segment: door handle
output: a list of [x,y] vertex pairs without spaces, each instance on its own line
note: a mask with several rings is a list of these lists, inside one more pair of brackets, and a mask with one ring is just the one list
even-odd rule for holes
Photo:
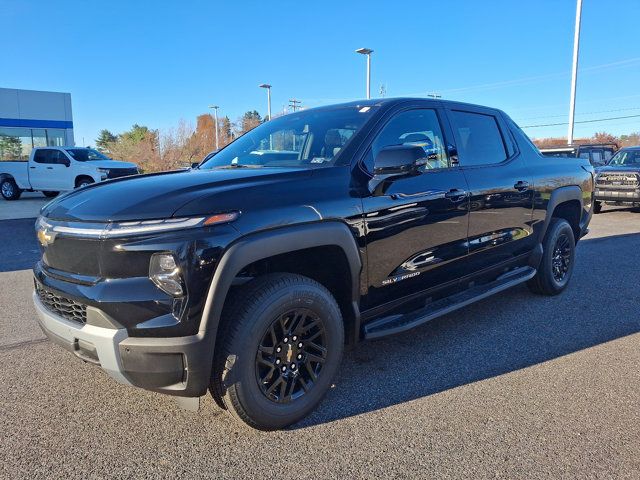
[[32,169],[36,169],[36,167],[35,166],[31,166],[28,168]]
[[527,189],[529,187],[529,183],[525,181],[518,181],[514,186],[515,189],[519,191],[523,191]]
[[450,190],[444,194],[445,198],[449,199],[452,201],[458,201],[463,199],[467,197],[468,193],[467,191],[459,189],[452,189]]
[[48,169],[53,169],[53,167],[45,167]]

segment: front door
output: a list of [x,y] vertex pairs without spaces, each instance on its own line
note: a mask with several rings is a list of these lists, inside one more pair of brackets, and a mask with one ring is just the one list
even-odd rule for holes
[[415,108],[398,112],[384,125],[373,141],[366,158],[366,168],[372,172],[375,156],[383,147],[405,144],[421,146],[426,152],[416,175],[399,178],[386,183],[383,191],[376,191],[362,200],[366,229],[368,276],[368,293],[362,299],[364,309],[373,308],[395,299],[423,291],[433,286],[453,280],[462,275],[461,259],[468,254],[467,237],[469,203],[464,173],[449,159],[447,139],[443,132],[442,114],[437,109]]

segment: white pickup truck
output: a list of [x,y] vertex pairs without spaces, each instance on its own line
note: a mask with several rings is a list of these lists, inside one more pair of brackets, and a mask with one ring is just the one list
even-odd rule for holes
[[61,191],[66,191],[104,180],[137,174],[139,172],[136,164],[128,162],[116,161],[110,159],[98,151],[90,148],[72,147],[40,147],[33,149],[28,161],[0,161],[0,191],[5,200],[15,200],[19,198],[23,191],[42,191],[46,197],[54,197]]

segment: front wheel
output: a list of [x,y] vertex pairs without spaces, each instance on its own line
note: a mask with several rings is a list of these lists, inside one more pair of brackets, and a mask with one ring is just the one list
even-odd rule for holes
[[94,183],[95,182],[91,179],[86,177],[83,177],[76,182],[76,188],[82,188]]
[[229,412],[253,428],[268,430],[283,428],[300,420],[313,410],[329,388],[340,363],[343,349],[344,335],[341,313],[335,300],[326,288],[314,280],[300,275],[277,273],[259,277],[234,293],[223,313],[223,325],[216,347],[212,383],[213,396],[221,399]]
[[594,203],[594,214],[598,214],[601,213],[602,209],[602,202],[596,201]]
[[10,178],[7,178],[2,180],[0,184],[0,192],[5,200],[16,200],[20,198],[22,191],[17,185],[14,180]]
[[562,292],[568,284],[573,272],[575,256],[575,239],[573,230],[567,220],[553,217],[549,225],[543,243],[543,256],[536,275],[528,283],[529,289],[535,293],[545,295],[556,295]]

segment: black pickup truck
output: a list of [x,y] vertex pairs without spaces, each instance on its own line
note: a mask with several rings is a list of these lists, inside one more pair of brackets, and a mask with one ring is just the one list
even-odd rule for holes
[[64,195],[44,207],[36,225],[43,256],[34,269],[34,300],[41,326],[49,338],[122,383],[176,396],[190,407],[209,390],[218,404],[251,426],[261,429],[279,429],[300,420],[316,406],[339,370],[343,346],[404,331],[525,281],[538,294],[554,295],[564,291],[573,272],[575,245],[586,232],[593,210],[594,172],[587,159],[544,158],[507,114],[495,109],[460,103],[420,99],[387,99],[348,103],[297,112],[266,122],[228,145],[196,169],[112,180]]

